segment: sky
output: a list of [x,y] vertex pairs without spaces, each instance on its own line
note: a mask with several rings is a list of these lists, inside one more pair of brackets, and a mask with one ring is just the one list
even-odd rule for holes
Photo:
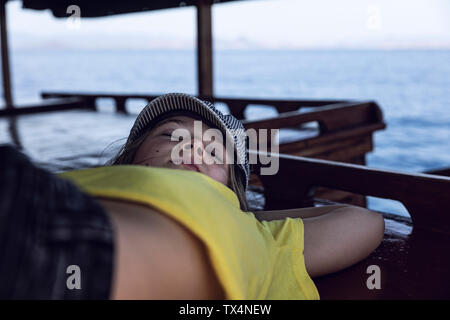
[[[275,49],[331,48],[445,48],[450,49],[450,0],[317,0],[313,1],[299,0],[250,0],[215,4],[212,12],[214,43],[214,49],[256,49],[260,48]],[[81,19],[67,18],[58,19],[53,17],[50,11],[38,11],[21,8],[21,1],[12,1],[7,3],[7,14],[10,44],[14,48],[37,48],[48,47],[100,49],[107,48],[161,48],[190,49],[195,48],[196,30],[196,12],[194,7],[186,7],[97,18],[83,18],[83,8],[80,8]]]

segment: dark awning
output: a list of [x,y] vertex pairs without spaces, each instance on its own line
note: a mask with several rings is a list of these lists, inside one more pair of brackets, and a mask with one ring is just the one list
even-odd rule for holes
[[[71,5],[76,5],[80,7],[81,17],[96,17],[120,14],[172,8],[183,6],[190,6],[195,5],[201,1],[195,0],[113,0],[23,0],[23,8],[41,10],[50,9],[55,17],[68,17],[67,8]],[[212,3],[220,3],[239,0],[208,0]]]

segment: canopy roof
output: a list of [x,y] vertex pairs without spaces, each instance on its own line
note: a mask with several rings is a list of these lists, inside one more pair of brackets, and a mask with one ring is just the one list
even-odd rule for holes
[[50,9],[55,17],[68,17],[67,8],[72,5],[76,5],[80,7],[81,13],[81,17],[97,17],[120,14],[155,10],[185,6],[191,6],[201,2],[220,3],[240,0],[155,0],[22,0],[23,4],[23,8],[41,10]]

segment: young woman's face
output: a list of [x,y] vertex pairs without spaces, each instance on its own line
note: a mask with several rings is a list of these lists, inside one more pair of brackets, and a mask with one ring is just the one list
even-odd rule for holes
[[[204,134],[207,129],[211,128],[201,121],[202,135],[198,137],[198,132],[194,136],[194,121],[200,121],[187,116],[175,116],[166,119],[158,123],[149,133],[138,149],[135,156],[133,163],[142,165],[160,167],[179,169],[196,171],[205,174],[213,179],[226,185],[229,185],[229,166],[224,145],[215,143],[213,150],[210,140],[206,138]],[[176,129],[184,129],[186,133],[190,132],[190,140],[185,135],[181,140],[172,141],[172,135]],[[173,154],[182,155],[183,160],[179,163],[180,159],[175,159]],[[197,156],[196,161],[194,160],[195,152],[197,152]],[[175,132],[183,132],[179,130]]]

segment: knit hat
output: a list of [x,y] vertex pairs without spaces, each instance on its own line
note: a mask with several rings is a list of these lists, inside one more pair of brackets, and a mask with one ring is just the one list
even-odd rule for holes
[[236,158],[234,164],[242,173],[243,184],[246,190],[248,185],[249,175],[249,165],[246,144],[246,137],[245,130],[241,122],[232,115],[225,115],[217,109],[210,102],[201,100],[193,96],[182,93],[168,93],[160,96],[148,103],[140,113],[130,131],[127,144],[133,142],[150,129],[157,123],[171,114],[175,114],[181,112],[185,112],[193,114],[199,117],[212,127],[219,129],[233,144]]

